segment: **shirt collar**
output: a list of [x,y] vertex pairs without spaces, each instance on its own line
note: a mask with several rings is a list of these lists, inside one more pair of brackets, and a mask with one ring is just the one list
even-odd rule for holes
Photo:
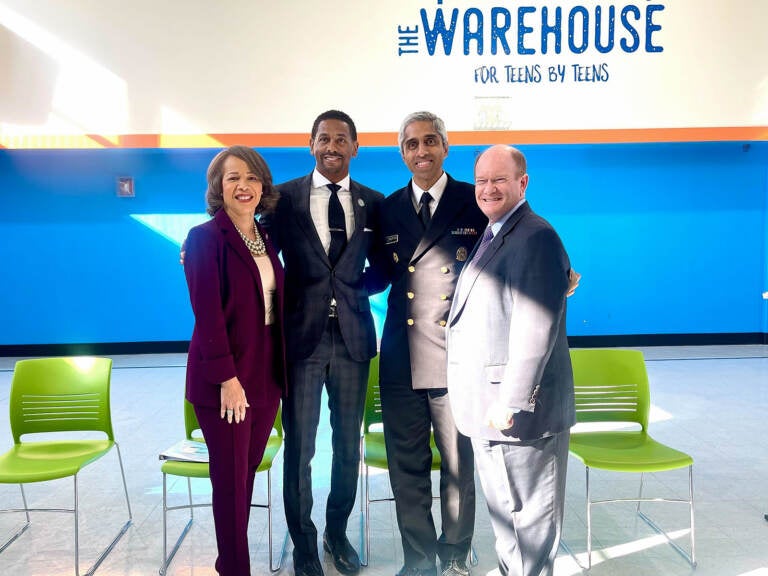
[[[324,176],[315,168],[312,174],[312,188],[324,188],[328,184],[332,182]],[[348,173],[344,178],[336,183],[341,186],[341,190],[350,191],[350,176]]]
[[443,194],[447,184],[447,175],[445,171],[442,174],[429,190],[423,190],[417,185],[413,179],[411,181],[413,197],[412,195],[412,199],[414,206],[418,209],[423,192],[429,192],[433,199],[431,206],[432,214],[434,212]]
[[497,221],[491,225],[491,229],[495,238],[501,228],[504,224],[512,215],[515,211],[527,201],[526,198],[522,198],[510,211],[503,216]]

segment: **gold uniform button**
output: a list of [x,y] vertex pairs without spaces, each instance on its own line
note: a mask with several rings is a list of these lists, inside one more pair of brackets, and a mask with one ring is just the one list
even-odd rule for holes
[[407,324],[410,326],[414,325],[414,320],[410,318],[407,320]]
[[411,265],[411,266],[408,267],[408,271],[412,273],[415,272],[415,267]]
[[409,299],[413,299],[415,296],[416,295],[412,292],[408,292],[407,295],[407,296]]
[[447,322],[445,320],[441,320],[440,322],[439,320],[439,325],[442,327],[446,326]]
[[440,300],[442,300],[444,301],[448,299],[448,296],[444,294],[440,295]]
[[445,274],[449,272],[449,268],[445,266],[444,266],[442,267],[441,268],[441,272]]

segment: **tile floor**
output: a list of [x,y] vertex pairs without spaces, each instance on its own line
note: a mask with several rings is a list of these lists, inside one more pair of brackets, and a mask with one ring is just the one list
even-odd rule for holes
[[[596,576],[629,575],[768,576],[768,523],[762,517],[768,510],[768,346],[645,348],[653,401],[651,432],[656,438],[689,452],[695,460],[697,570],[693,571],[677,553],[635,516],[632,505],[620,504],[594,510],[594,549],[592,573]],[[157,453],[181,437],[185,355],[143,355],[114,357],[112,400],[116,436],[122,448],[133,514],[133,524],[96,573],[104,576],[157,575],[162,553],[161,477]],[[33,515],[31,528],[0,555],[0,575],[27,576],[60,576],[74,574],[71,515],[40,513]],[[81,566],[87,568],[120,526],[125,513],[114,452],[81,473]],[[212,576],[215,547],[210,510],[203,508],[196,511],[196,522],[168,572],[172,576]],[[385,503],[372,506],[372,551],[367,576],[392,576],[403,562],[392,505]],[[571,459],[567,487],[564,540],[582,565],[586,560],[583,466]],[[492,533],[483,500],[478,504],[475,545],[479,558],[475,576],[495,571]],[[328,488],[329,430],[321,429],[314,478],[317,524],[322,531],[323,505]],[[30,487],[27,494],[33,506],[68,507],[71,499],[71,479]],[[250,527],[253,574],[268,574],[266,516],[256,510]],[[687,510],[682,506],[654,504],[647,509],[687,547]],[[0,452],[12,444],[7,418],[9,387],[15,358],[0,358]],[[636,476],[595,472],[593,485],[597,496],[608,492],[633,495],[637,488]],[[684,471],[655,475],[648,484],[653,491],[683,495],[687,485]],[[275,551],[285,530],[280,493],[282,460],[278,457],[273,483],[275,508]],[[561,550],[555,571],[558,576],[583,573],[575,559]],[[20,506],[19,489],[0,485],[0,508]],[[0,539],[10,535],[20,519],[7,514],[0,516]],[[359,511],[350,520],[348,535],[355,545],[359,542]],[[197,481],[193,489],[201,501],[211,494],[207,481]],[[186,486],[179,480],[169,485],[174,499],[181,503]],[[384,495],[388,487],[386,476],[376,474],[372,490]],[[176,534],[183,524],[183,512],[176,512],[171,527]],[[292,575],[290,548],[280,574]],[[257,486],[258,497],[266,494],[266,483],[263,476]],[[324,567],[329,576],[337,574],[328,560]]]

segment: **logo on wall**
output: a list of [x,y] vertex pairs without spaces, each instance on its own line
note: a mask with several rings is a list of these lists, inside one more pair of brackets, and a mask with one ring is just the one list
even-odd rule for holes
[[[414,22],[397,25],[397,54],[401,57],[485,57],[488,62],[473,67],[470,81],[478,85],[609,82],[611,74],[605,55],[664,52],[661,37],[664,4],[658,3],[617,5],[613,4],[599,4],[589,7],[578,4],[570,6],[549,4],[540,6],[522,5],[515,7],[498,6],[478,7],[452,7],[450,2],[437,0],[436,6],[421,8]],[[594,61],[586,61],[581,55],[594,55]]]

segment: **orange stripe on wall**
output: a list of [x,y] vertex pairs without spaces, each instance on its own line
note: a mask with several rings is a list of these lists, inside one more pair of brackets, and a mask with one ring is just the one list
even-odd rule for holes
[[[723,141],[768,141],[768,126],[723,127],[577,130],[481,131],[467,131],[449,132],[450,144],[455,145],[528,144],[580,144],[688,142]],[[86,139],[91,147],[143,148],[208,147],[213,143],[219,143],[223,146],[239,144],[260,148],[308,147],[309,133],[280,133],[266,134],[244,133],[222,134],[190,135],[133,134],[115,136],[109,135],[88,134]],[[64,140],[51,135],[37,137],[29,136],[22,138],[5,137],[0,140],[0,148],[79,148],[78,139],[70,137]],[[361,146],[397,146],[397,132],[361,132],[358,137]],[[71,146],[61,146],[61,142],[73,141]]]
[[[499,131],[449,131],[449,140],[452,145],[531,144],[633,143],[671,142],[736,141],[768,140],[768,126],[752,127],[637,129],[571,130]],[[225,146],[240,144],[260,148],[285,147],[307,147],[309,143],[309,134],[284,133],[280,134],[209,134]],[[359,132],[358,137],[361,146],[397,146],[397,132]]]
[[536,131],[483,132],[485,142],[477,140],[478,132],[457,133],[450,141],[458,144],[473,144],[478,143],[559,144],[608,143],[648,143],[671,142],[696,142],[715,141],[768,140],[768,126],[756,127],[685,128],[625,129]]
[[160,144],[160,135],[154,134],[131,134],[129,135],[121,135],[119,138],[119,147],[128,148],[158,148]]

